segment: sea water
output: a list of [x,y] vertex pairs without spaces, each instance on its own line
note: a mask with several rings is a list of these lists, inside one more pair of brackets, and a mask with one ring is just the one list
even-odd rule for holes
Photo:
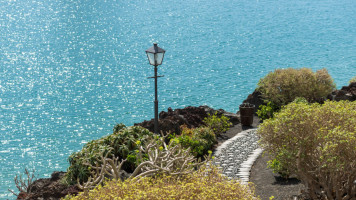
[[338,88],[347,84],[351,77],[356,76],[356,1],[352,0],[223,0],[219,1],[203,0],[132,0],[128,1],[112,0],[0,0],[0,189],[0,199],[15,198],[6,189],[16,190],[13,180],[16,174],[22,173],[25,168],[34,169],[38,178],[47,177],[54,171],[65,171],[68,166],[67,158],[72,153],[79,150],[89,141],[111,133],[114,125],[121,122],[128,125],[152,118],[154,93],[153,80],[146,77],[153,76],[153,67],[149,65],[145,52],[155,42],[166,51],[163,63],[159,68],[159,75],[165,75],[158,81],[159,101],[159,111],[188,106],[207,105],[217,109],[222,108],[230,112],[236,112],[240,103],[254,90],[259,79],[277,68],[296,67],[308,67],[314,70],[326,68],[334,79]]

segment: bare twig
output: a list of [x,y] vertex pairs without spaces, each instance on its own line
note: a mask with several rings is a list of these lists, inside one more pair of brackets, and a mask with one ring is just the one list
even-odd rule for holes
[[[23,178],[21,174],[15,176],[14,181],[16,186],[19,191],[19,193],[23,192],[24,193],[30,193],[32,189],[32,183],[37,179],[35,176],[35,170],[32,171],[32,173],[30,172],[25,168],[25,172],[24,173],[27,178]],[[20,194],[16,194],[13,190],[8,189],[13,195],[17,196]]]

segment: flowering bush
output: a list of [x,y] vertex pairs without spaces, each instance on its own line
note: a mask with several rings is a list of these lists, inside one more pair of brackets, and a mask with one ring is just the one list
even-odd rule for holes
[[169,176],[163,175],[159,177],[147,177],[139,179],[129,179],[123,182],[115,180],[109,181],[103,186],[100,186],[91,191],[86,195],[82,193],[75,197],[67,196],[64,200],[82,200],[99,199],[103,200],[120,199],[148,199],[153,200],[170,199],[174,199],[178,200],[182,199],[217,200],[227,200],[231,199],[238,200],[256,200],[260,199],[254,196],[254,189],[252,185],[243,185],[239,182],[235,180],[229,180],[224,176],[221,175],[216,168],[209,169],[202,167],[201,169],[178,179],[174,176]]
[[324,100],[328,94],[329,94],[335,89],[335,85],[331,77],[328,73],[326,69],[317,70],[314,74],[311,69],[306,68],[296,69],[290,68],[285,69],[277,69],[273,72],[270,72],[267,76],[263,78],[259,81],[257,90],[261,92],[263,97],[266,101],[270,101],[274,104],[280,107],[287,104],[291,102],[298,97],[303,97],[309,102],[319,102]]
[[261,143],[265,150],[271,155],[272,159],[277,159],[279,167],[286,169],[287,172],[295,174],[308,186],[310,195],[312,199],[317,199],[317,196],[324,194],[330,199],[352,199],[356,198],[356,188],[353,182],[356,178],[356,102],[341,101],[337,102],[327,101],[322,105],[316,103],[310,104],[301,101],[291,103],[286,106],[272,118],[264,121],[264,123],[259,126],[258,133],[261,137]]

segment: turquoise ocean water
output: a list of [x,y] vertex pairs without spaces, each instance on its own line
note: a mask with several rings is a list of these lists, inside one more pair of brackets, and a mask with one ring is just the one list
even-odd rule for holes
[[215,108],[222,108],[231,112],[236,112],[239,104],[254,90],[259,79],[276,68],[295,67],[309,67],[316,70],[326,67],[339,88],[347,84],[351,77],[356,76],[356,1],[352,0],[252,0],[223,0],[219,1],[201,0],[162,1],[154,0],[146,1],[96,0],[0,0],[0,199],[14,198],[6,189],[15,189],[13,178],[26,168],[35,169],[39,177],[47,177],[54,171],[64,170],[68,167],[67,158],[71,153],[80,150],[85,143],[110,133],[114,125],[121,122],[130,125],[153,117],[153,80],[145,78],[153,75],[153,67],[149,65],[144,51],[155,42],[167,51],[163,64],[159,69],[159,74],[166,75],[159,80],[159,111],[169,108],[181,108],[189,105],[196,106],[205,104]]

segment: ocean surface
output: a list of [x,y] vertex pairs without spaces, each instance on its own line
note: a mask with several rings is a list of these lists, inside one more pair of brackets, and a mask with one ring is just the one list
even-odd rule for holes
[[38,177],[49,177],[53,171],[66,170],[68,166],[67,157],[89,141],[111,133],[114,125],[121,122],[130,125],[153,117],[154,84],[148,76],[153,76],[153,66],[149,65],[145,52],[155,42],[167,51],[163,63],[159,68],[159,75],[165,75],[158,81],[159,97],[159,111],[175,108],[204,105],[236,112],[240,103],[254,90],[259,79],[277,68],[296,67],[308,67],[314,70],[326,68],[334,79],[338,88],[348,84],[349,80],[356,75],[356,0],[223,0],[219,1],[203,0],[139,0],[122,1],[115,0],[0,0],[0,199],[14,199],[7,189],[17,190],[12,179],[26,168],[35,170]]

